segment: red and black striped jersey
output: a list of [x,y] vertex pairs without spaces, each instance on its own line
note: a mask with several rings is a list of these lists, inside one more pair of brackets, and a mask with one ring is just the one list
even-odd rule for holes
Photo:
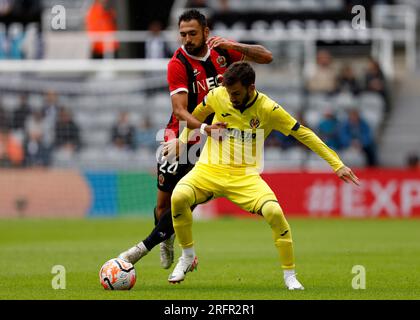
[[[168,65],[167,79],[171,96],[183,91],[188,93],[188,110],[191,114],[195,108],[204,98],[209,91],[214,88],[219,86],[222,82],[222,76],[229,65],[244,58],[243,54],[234,50],[227,50],[218,48],[214,48],[208,51],[204,57],[196,57],[188,54],[184,48],[180,47],[175,52]],[[165,138],[166,142],[169,138],[178,137],[179,133],[179,124],[178,120],[173,113],[166,127]],[[172,133],[166,132],[172,129]]]

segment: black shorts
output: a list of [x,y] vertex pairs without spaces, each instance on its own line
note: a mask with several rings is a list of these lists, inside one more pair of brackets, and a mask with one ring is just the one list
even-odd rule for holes
[[163,161],[160,156],[157,165],[157,185],[158,189],[164,192],[172,192],[178,182],[182,178],[193,168],[195,163],[198,159],[200,155],[202,146],[204,146],[206,139],[202,139],[196,144],[188,144],[187,149],[187,157],[181,159],[182,164],[178,162],[174,162],[170,163],[167,161]]
[[172,163],[172,164],[167,161],[162,162],[164,163],[157,163],[157,185],[158,189],[164,192],[172,192],[179,180],[187,174],[194,166],[194,165],[190,163],[184,164],[179,164],[179,162]]

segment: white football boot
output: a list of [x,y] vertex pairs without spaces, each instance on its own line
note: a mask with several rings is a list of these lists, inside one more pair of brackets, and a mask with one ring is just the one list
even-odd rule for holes
[[160,261],[162,268],[166,269],[170,268],[174,261],[174,243],[175,235],[174,233],[171,237],[164,241],[160,243]]
[[175,283],[179,283],[184,280],[187,272],[191,272],[197,269],[198,261],[198,260],[197,256],[187,257],[181,256],[178,261],[178,262],[173,271],[170,275],[168,279],[169,282],[174,284]]
[[125,251],[118,256],[120,258],[134,265],[137,262],[143,257],[148,254],[149,251],[145,246],[143,242],[141,242],[126,251]]
[[304,288],[302,284],[297,280],[296,275],[297,274],[293,274],[289,275],[285,275],[284,277],[284,281],[286,286],[289,290],[304,290]]

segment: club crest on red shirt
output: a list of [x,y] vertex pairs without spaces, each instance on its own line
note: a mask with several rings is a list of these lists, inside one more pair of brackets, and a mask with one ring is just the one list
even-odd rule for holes
[[158,181],[160,186],[161,184],[161,187],[164,183],[165,178],[164,178],[163,174],[159,174]]
[[223,56],[218,56],[216,60],[216,61],[222,69],[223,68],[227,66],[226,58]]

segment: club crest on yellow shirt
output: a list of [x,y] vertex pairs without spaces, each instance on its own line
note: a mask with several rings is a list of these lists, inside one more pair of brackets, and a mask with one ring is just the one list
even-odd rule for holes
[[250,126],[252,129],[259,128],[257,127],[261,124],[260,123],[259,119],[251,119],[250,122]]

